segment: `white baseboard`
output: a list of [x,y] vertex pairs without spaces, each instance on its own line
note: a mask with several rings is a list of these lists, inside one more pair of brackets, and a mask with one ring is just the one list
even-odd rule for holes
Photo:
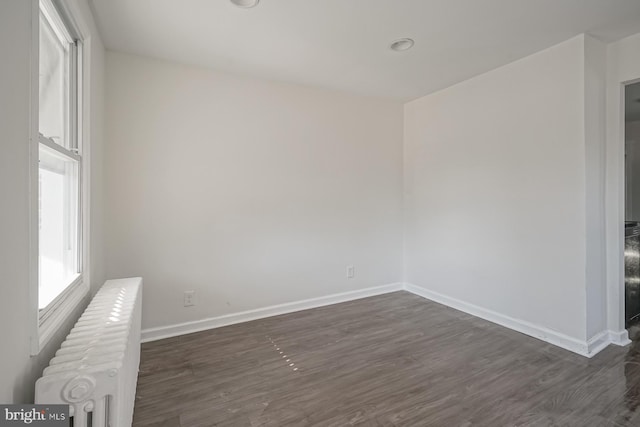
[[143,329],[141,335],[141,342],[148,342],[201,331],[245,322],[294,312],[314,308],[345,302],[388,293],[403,290],[403,283],[396,283],[368,288],[299,301],[277,305],[204,319],[166,326]]
[[631,340],[629,339],[628,330],[616,331],[608,331],[609,337],[610,342],[615,345],[621,346],[625,346],[631,344]]
[[588,357],[592,357],[601,351],[608,346],[611,342],[609,336],[609,331],[604,331],[597,334],[593,337],[587,341],[587,354],[583,354]]
[[[581,355],[590,358],[612,343],[610,331],[605,331],[600,333],[587,341],[583,341],[554,330],[522,320],[518,319],[481,307],[411,284],[406,283],[404,289],[414,294],[483,319],[541,340]],[[622,336],[619,342],[623,343]]]
[[604,331],[586,341],[580,340],[559,332],[523,320],[517,319],[408,283],[394,283],[386,285],[282,304],[194,321],[142,330],[141,337],[141,342],[148,342],[260,319],[359,299],[388,293],[403,290],[516,331],[590,358],[611,344],[625,346],[631,343],[626,330],[620,331]]

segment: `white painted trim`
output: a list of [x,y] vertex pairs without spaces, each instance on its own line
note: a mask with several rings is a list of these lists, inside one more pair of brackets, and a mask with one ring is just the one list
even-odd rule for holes
[[628,331],[626,329],[621,331],[608,331],[609,336],[609,340],[612,344],[620,346],[625,346],[631,344],[631,340],[630,340],[628,335]]
[[[607,323],[610,331],[622,331],[625,324],[624,250],[625,192],[625,111],[624,102],[626,85],[640,82],[640,67],[630,58],[635,56],[640,39],[637,34],[607,45],[607,62],[606,127],[607,131],[606,142],[606,188],[605,192],[607,277]],[[626,343],[628,337],[619,341]]]
[[66,158],[70,158],[79,164],[82,162],[82,157],[75,153],[60,145],[55,142],[50,138],[39,135],[39,141],[40,145],[44,145],[50,150],[61,155]]
[[587,350],[586,354],[581,354],[587,357],[592,357],[601,351],[608,346],[611,342],[609,338],[609,331],[602,331],[587,341]]
[[41,349],[39,309],[39,258],[39,220],[38,216],[39,196],[39,174],[38,169],[39,147],[39,59],[39,0],[31,0],[31,30],[30,53],[30,94],[29,107],[30,111],[29,132],[29,242],[29,296],[30,322],[30,355],[37,355]]
[[340,303],[393,292],[403,290],[403,283],[390,284],[320,297],[261,308],[194,321],[171,325],[144,329],[141,335],[141,342],[148,342],[221,327],[304,310]]
[[29,215],[30,262],[29,267],[29,295],[31,314],[31,324],[30,349],[31,355],[37,355],[90,291],[90,193],[90,168],[91,156],[90,152],[91,60],[90,33],[79,9],[66,0],[58,2],[70,21],[82,42],[82,49],[78,52],[80,89],[78,104],[79,125],[78,144],[81,149],[82,159],[80,170],[81,178],[79,203],[81,207],[80,226],[80,238],[82,242],[80,265],[82,280],[49,316],[44,322],[40,324],[38,293],[39,248],[38,243],[39,234],[38,219],[38,162],[40,138],[38,129],[39,77],[39,0],[30,0],[32,4],[30,76],[30,135],[29,148],[30,152]]
[[611,344],[623,346],[630,344],[626,330],[617,332],[611,331],[603,331],[587,341],[582,341],[559,332],[523,320],[517,319],[408,283],[394,283],[386,285],[271,306],[194,321],[171,325],[144,329],[141,334],[141,342],[148,342],[246,322],[299,311],[335,304],[403,290],[480,318],[552,344],[578,354],[590,358]]
[[606,244],[607,304],[607,323],[609,329],[619,329],[625,326],[624,251],[625,191],[624,102],[624,83],[617,79],[617,66],[613,70],[610,56],[608,57],[607,82],[607,103],[606,112],[607,118],[606,167],[605,210],[606,232],[605,240]]
[[610,343],[610,339],[608,331],[604,331],[587,341],[583,341],[554,330],[522,320],[513,318],[497,312],[472,304],[411,284],[406,283],[403,288],[411,293],[458,310],[541,340],[589,358],[593,356],[603,349]]

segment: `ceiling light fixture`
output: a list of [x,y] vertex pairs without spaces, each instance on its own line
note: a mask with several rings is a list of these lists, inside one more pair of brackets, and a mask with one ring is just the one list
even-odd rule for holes
[[413,47],[414,44],[414,40],[410,38],[401,38],[391,43],[390,48],[395,51],[402,52],[400,51],[405,51]]
[[232,4],[233,4],[238,7],[243,8],[252,8],[258,5],[258,4],[260,0],[230,0]]

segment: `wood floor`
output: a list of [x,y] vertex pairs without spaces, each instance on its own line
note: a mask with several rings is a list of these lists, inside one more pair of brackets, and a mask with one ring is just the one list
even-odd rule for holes
[[591,360],[405,292],[404,291],[144,344],[133,426],[270,426],[493,426],[640,426],[640,346],[637,342],[626,348],[610,346]]

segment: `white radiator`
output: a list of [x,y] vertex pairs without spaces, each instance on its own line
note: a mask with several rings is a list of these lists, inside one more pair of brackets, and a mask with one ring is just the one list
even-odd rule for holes
[[141,306],[142,278],[108,280],[97,293],[44,371],[42,376],[36,383],[35,404],[69,404],[74,427],[130,427],[132,422],[140,354]]

